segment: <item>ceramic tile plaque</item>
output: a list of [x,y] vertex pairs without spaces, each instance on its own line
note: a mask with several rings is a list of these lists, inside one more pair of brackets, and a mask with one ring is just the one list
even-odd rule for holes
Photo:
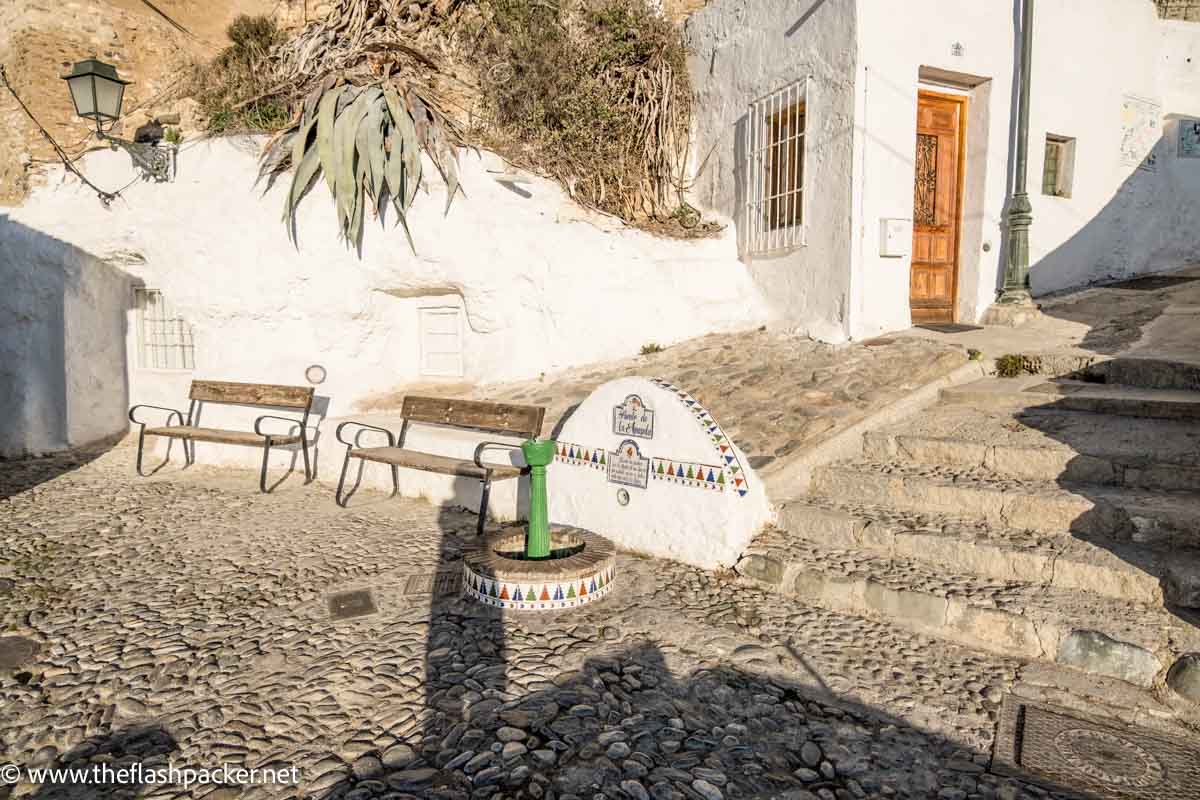
[[1123,165],[1151,172],[1157,172],[1157,145],[1162,135],[1161,125],[1162,117],[1162,106],[1151,100],[1130,96],[1123,98],[1122,116],[1121,160]]
[[642,456],[637,443],[632,440],[624,440],[616,452],[608,453],[608,481],[644,489],[648,486],[650,460]]
[[646,406],[640,396],[631,394],[620,404],[613,408],[613,433],[619,436],[630,436],[647,439],[652,439],[654,435],[654,411]]
[[1200,120],[1192,119],[1180,119],[1179,124],[1179,147],[1178,154],[1179,158],[1200,158]]

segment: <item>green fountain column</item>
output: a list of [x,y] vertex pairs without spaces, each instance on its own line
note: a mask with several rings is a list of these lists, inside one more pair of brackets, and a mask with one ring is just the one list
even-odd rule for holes
[[556,443],[552,440],[529,440],[520,445],[526,462],[530,469],[530,490],[529,523],[527,533],[525,554],[527,559],[538,559],[547,558],[550,553],[550,537],[548,513],[548,501],[546,477],[546,467],[553,459],[556,453]]

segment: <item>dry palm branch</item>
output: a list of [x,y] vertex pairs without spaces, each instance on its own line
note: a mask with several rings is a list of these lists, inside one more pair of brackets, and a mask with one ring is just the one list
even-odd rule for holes
[[[341,237],[361,255],[363,226],[369,212],[383,220],[390,202],[412,248],[413,242],[406,217],[422,180],[422,151],[428,155],[447,184],[447,210],[459,189],[457,148],[463,144],[462,131],[442,110],[433,91],[395,73],[407,63],[417,65],[415,75],[437,70],[437,63],[408,42],[428,20],[409,16],[413,3],[400,5],[394,0],[340,0],[331,11],[273,52],[271,72],[281,83],[270,93],[303,97],[296,122],[269,142],[262,153],[259,179],[268,178],[268,190],[281,173],[291,168],[294,174],[285,201],[283,217],[293,244],[298,242],[296,212],[302,200],[322,177],[335,200]],[[426,0],[423,7],[431,14],[434,5]]]

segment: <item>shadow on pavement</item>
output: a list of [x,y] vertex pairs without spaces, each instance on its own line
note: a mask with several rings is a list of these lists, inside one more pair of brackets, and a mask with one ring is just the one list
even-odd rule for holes
[[[159,726],[126,728],[104,737],[93,737],[85,740],[57,758],[42,765],[46,769],[70,770],[89,775],[86,780],[73,780],[66,775],[60,776],[61,782],[45,781],[32,795],[21,795],[32,800],[124,800],[142,796],[145,790],[160,783],[152,773],[169,768],[171,756],[180,749],[174,738]],[[8,797],[5,787],[0,787],[0,797]]]

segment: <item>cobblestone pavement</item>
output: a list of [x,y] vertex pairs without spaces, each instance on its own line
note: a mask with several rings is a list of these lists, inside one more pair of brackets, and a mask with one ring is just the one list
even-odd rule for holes
[[[964,347],[916,338],[881,339],[871,346],[860,344],[829,345],[798,335],[763,330],[732,334],[714,334],[692,339],[647,355],[573,369],[538,380],[475,387],[458,386],[458,395],[547,406],[545,432],[556,431],[560,421],[597,387],[610,380],[631,375],[663,378],[682,388],[699,400],[748,456],[751,465],[765,477],[790,454],[804,451],[926,384],[945,375],[968,361]],[[378,411],[399,407],[404,394],[421,388],[411,386],[367,403],[367,410]],[[438,395],[455,394],[442,384],[432,389]]]
[[[107,452],[0,464],[0,636],[33,639],[39,649],[22,664],[10,664],[0,646],[0,760],[32,765],[298,767],[299,785],[238,786],[40,787],[26,782],[0,789],[3,797],[409,798],[415,797],[655,800],[778,797],[799,800],[877,797],[972,799],[1044,797],[1044,792],[985,772],[998,699],[1021,665],[908,634],[878,623],[807,608],[735,582],[732,576],[622,554],[614,593],[599,603],[559,614],[495,616],[454,596],[410,593],[414,580],[453,563],[473,531],[473,516],[424,504],[363,494],[350,510],[337,509],[327,488],[290,486],[262,497],[251,473],[193,468],[143,480],[132,477],[132,448],[125,443]],[[331,592],[370,588],[377,612],[334,622],[327,603]]]

